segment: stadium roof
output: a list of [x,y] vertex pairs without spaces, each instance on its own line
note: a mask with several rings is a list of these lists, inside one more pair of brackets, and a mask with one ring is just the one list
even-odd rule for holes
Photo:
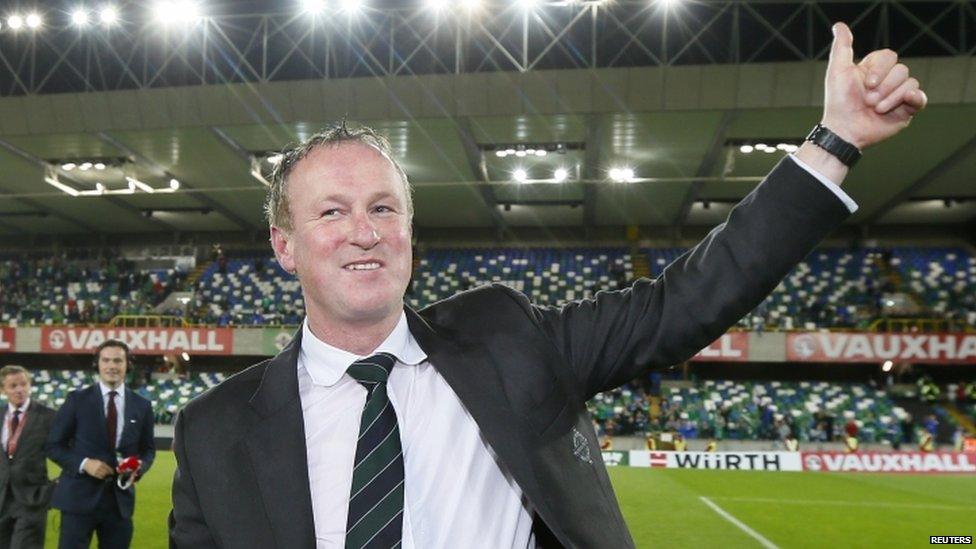
[[[569,38],[576,26],[570,13],[546,40],[531,38],[529,51],[500,43],[482,56],[508,55],[514,65],[493,70],[421,70],[416,56],[445,61],[455,46],[476,43],[463,39],[429,48],[418,40],[415,56],[390,48],[389,59],[376,59],[369,75],[312,72],[316,59],[305,44],[278,51],[276,61],[287,74],[293,58],[307,59],[302,79],[271,77],[268,68],[234,79],[215,71],[192,85],[174,86],[175,75],[119,62],[116,69],[133,75],[113,82],[84,73],[80,60],[48,66],[48,72],[24,65],[0,67],[0,82],[9,93],[0,99],[0,235],[220,231],[263,231],[261,210],[268,155],[340,118],[372,125],[387,133],[415,186],[417,227],[596,226],[614,225],[709,226],[723,221],[729,210],[819,118],[827,27],[819,19],[806,36],[787,40],[791,13],[814,16],[813,4],[712,2],[714,21],[695,17],[700,29],[685,39],[702,63],[668,62],[650,30],[635,28],[621,47],[643,53],[647,62],[618,62],[567,53],[584,48],[587,37]],[[976,66],[963,33],[948,42],[955,48],[906,61],[930,95],[930,108],[903,134],[868,153],[844,186],[862,206],[851,224],[952,224],[976,220],[976,124]],[[781,53],[773,62],[759,63],[765,50],[746,40],[755,55],[708,62],[703,35],[722,24],[721,6],[743,11],[744,16],[777,22],[760,42],[779,43]],[[928,3],[930,12],[916,12],[916,37],[903,36],[906,51],[944,31],[940,26],[958,14],[964,31],[973,21],[964,3]],[[69,89],[72,78],[89,84],[68,94],[36,85],[47,75]],[[188,51],[177,46],[168,63],[189,72]],[[878,34],[855,28],[856,42],[879,42]],[[605,34],[626,29],[601,14]],[[553,20],[540,16],[528,24],[534,33]],[[395,10],[395,25],[419,25]],[[105,42],[95,59],[115,60]],[[757,149],[759,143],[782,147],[771,154]],[[211,56],[232,52],[226,40]],[[553,51],[563,51],[563,61],[546,61]],[[877,25],[871,29],[902,32],[898,26]],[[867,10],[870,6],[841,3],[841,8]],[[204,26],[229,25],[229,17]],[[898,13],[896,2],[879,2]],[[486,29],[480,40],[496,38]]]

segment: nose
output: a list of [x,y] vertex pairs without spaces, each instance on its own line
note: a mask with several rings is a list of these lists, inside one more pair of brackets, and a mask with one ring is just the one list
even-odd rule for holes
[[376,227],[366,212],[353,216],[350,238],[350,243],[365,250],[371,249],[379,243],[380,237]]

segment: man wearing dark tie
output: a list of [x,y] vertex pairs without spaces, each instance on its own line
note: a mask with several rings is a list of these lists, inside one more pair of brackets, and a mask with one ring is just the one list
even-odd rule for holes
[[61,510],[61,527],[59,547],[63,549],[88,547],[93,534],[97,532],[100,548],[119,549],[130,547],[133,531],[132,517],[135,501],[135,487],[121,488],[117,485],[115,470],[122,457],[135,456],[142,462],[137,477],[145,474],[152,464],[155,454],[153,431],[154,422],[151,403],[123,385],[130,360],[129,347],[121,341],[107,340],[96,348],[95,362],[98,372],[98,383],[70,393],[55,417],[46,446],[48,456],[62,467],[62,472],[52,499],[52,506]]
[[898,133],[925,104],[925,96],[892,51],[877,51],[855,65],[849,28],[838,23],[827,73],[824,115],[799,150],[783,159],[703,242],[673,262],[657,280],[641,279],[622,291],[607,292],[557,308],[533,305],[525,295],[498,284],[472,289],[415,312],[402,302],[412,270],[410,186],[388,143],[368,129],[350,130],[343,125],[316,135],[286,153],[276,167],[266,203],[272,246],[281,267],[298,275],[308,315],[292,341],[277,357],[243,371],[187,405],[179,414],[173,445],[177,461],[170,526],[171,544],[180,547],[376,548],[519,547],[633,547],[615,497],[585,403],[595,394],[693,356],[760,303],[798,262],[857,208],[839,186],[864,148]]
[[0,382],[7,404],[2,430],[2,446],[6,459],[0,458],[0,542],[0,548],[40,548],[44,546],[47,511],[53,485],[48,479],[44,446],[55,414],[53,410],[31,399],[31,376],[24,367],[10,365],[0,368]]

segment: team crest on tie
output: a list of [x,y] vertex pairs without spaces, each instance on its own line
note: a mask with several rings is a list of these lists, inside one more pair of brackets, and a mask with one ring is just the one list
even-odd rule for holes
[[588,442],[585,436],[575,427],[572,429],[573,439],[573,453],[579,460],[585,463],[592,464],[592,459]]

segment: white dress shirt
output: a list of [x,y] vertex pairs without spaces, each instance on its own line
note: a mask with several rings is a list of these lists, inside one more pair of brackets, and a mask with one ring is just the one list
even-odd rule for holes
[[[533,547],[532,514],[526,498],[485,441],[475,421],[411,335],[404,313],[393,332],[371,355],[384,350],[398,358],[388,381],[388,394],[397,416],[404,456],[405,479],[403,549]],[[359,424],[368,391],[344,371],[360,357],[326,344],[312,334],[305,320],[298,366],[299,391],[303,412],[315,532],[318,548],[343,548]]]
[[15,411],[19,410],[21,413],[19,420],[22,424],[30,404],[30,397],[18,408],[8,402],[7,411],[4,418],[4,422],[2,431],[2,440],[0,440],[0,448],[5,449],[7,448],[8,442],[13,433],[11,431],[11,422],[14,416]]

